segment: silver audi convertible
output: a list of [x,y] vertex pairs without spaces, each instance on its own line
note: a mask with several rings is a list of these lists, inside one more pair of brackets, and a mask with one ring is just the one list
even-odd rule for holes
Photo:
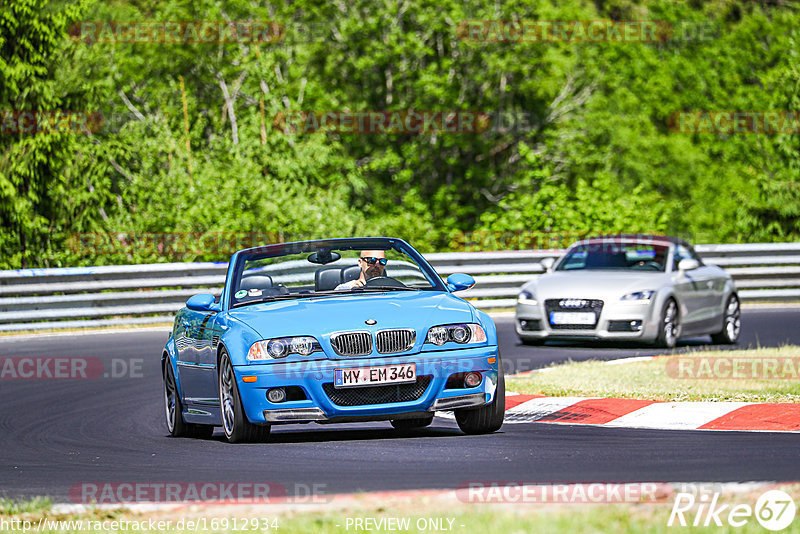
[[669,348],[674,347],[678,338],[710,334],[715,344],[735,344],[740,334],[740,304],[732,277],[717,266],[705,265],[689,243],[680,239],[658,236],[622,236],[616,235],[586,239],[573,244],[558,261],[543,260],[544,274],[522,286],[516,306],[516,331],[524,344],[540,344],[550,339],[638,341]]

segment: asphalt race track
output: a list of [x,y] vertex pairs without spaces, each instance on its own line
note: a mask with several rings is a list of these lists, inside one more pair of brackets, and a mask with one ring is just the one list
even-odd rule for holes
[[[219,430],[211,440],[173,439],[166,436],[159,359],[167,330],[133,332],[0,338],[0,357],[77,356],[102,359],[104,373],[123,377],[101,376],[92,380],[0,379],[0,496],[15,497],[49,495],[57,502],[70,502],[69,489],[83,483],[226,482],[272,482],[284,485],[290,494],[303,494],[315,485],[319,493],[456,487],[472,481],[577,482],[672,481],[800,481],[800,465],[797,461],[800,434],[640,430],[545,424],[508,424],[498,433],[486,436],[464,436],[451,420],[437,418],[431,428],[412,433],[397,432],[386,423],[342,425],[296,425],[273,428],[271,443],[238,445],[224,443]],[[647,348],[554,344],[534,348],[518,344],[511,316],[497,318],[502,353],[508,371],[523,371],[560,361],[593,358],[609,359],[661,353]],[[743,337],[739,347],[800,344],[800,308],[743,310]],[[698,338],[679,345],[678,351],[710,348],[708,339]]]

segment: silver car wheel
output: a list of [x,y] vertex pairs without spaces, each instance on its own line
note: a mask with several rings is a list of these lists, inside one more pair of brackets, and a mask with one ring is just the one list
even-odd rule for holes
[[233,399],[234,392],[233,389],[233,370],[227,355],[224,355],[221,361],[219,384],[223,426],[226,436],[230,437],[233,433],[235,418]]
[[729,300],[727,310],[726,308],[725,327],[728,339],[732,342],[738,340],[741,328],[740,308],[740,304],[737,297],[733,296]]
[[676,343],[678,335],[677,310],[677,304],[671,299],[666,306],[663,319],[664,339],[665,345],[672,348]]

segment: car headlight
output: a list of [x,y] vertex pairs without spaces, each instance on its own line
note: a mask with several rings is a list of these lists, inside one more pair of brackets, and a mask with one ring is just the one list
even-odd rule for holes
[[276,338],[258,341],[252,344],[248,352],[247,359],[250,361],[255,361],[275,359],[280,359],[292,354],[296,354],[306,356],[316,351],[321,351],[321,347],[315,338],[310,336],[298,336],[290,337]]
[[651,290],[646,291],[641,291],[629,293],[623,296],[622,296],[620,300],[625,301],[635,301],[650,300],[652,296],[653,296],[655,292]]
[[538,303],[533,292],[528,290],[524,290],[520,292],[518,299],[517,299],[519,303],[534,305]]
[[440,346],[450,341],[460,344],[475,343],[485,342],[487,338],[484,329],[478,324],[470,323],[468,324],[456,324],[435,326],[429,329],[425,342]]

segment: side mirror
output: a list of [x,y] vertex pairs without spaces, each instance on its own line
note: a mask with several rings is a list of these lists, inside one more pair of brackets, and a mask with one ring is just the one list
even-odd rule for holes
[[678,271],[688,271],[696,269],[699,267],[699,263],[696,259],[686,258],[680,261],[678,265]]
[[539,262],[545,270],[546,271],[550,271],[555,263],[555,258],[549,257],[543,259]]
[[476,283],[474,278],[467,274],[457,273],[449,275],[446,281],[448,289],[451,291],[460,291],[472,288]]
[[195,311],[215,312],[220,311],[220,306],[215,301],[215,296],[207,293],[194,295],[187,300],[186,307]]

